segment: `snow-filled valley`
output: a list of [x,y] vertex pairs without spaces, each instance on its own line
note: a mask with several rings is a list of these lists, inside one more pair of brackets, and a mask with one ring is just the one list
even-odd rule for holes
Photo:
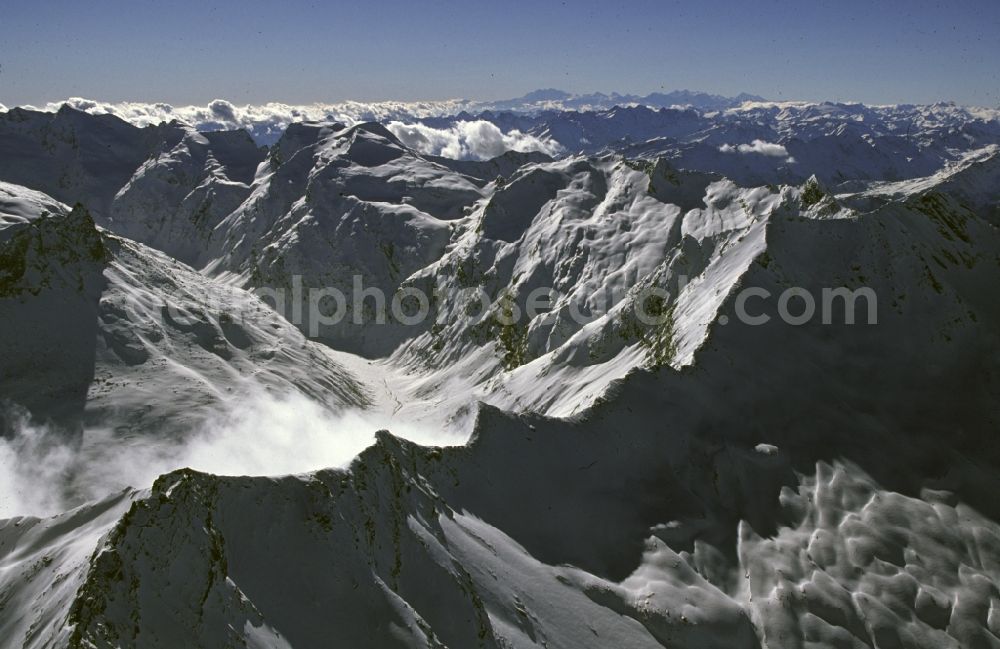
[[216,105],[207,112],[74,102],[45,111],[12,107],[0,120],[0,647],[181,647],[720,648],[1000,647],[1000,445],[1000,124],[998,111],[958,107],[783,103],[675,93],[658,97],[576,96],[542,90],[510,103],[316,107],[314,113]]

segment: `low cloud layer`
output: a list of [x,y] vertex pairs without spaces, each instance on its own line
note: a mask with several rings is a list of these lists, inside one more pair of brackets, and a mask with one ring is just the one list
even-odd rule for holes
[[537,151],[556,156],[563,148],[552,139],[543,139],[515,130],[505,134],[495,124],[482,120],[475,121],[461,121],[446,129],[439,129],[420,124],[406,124],[398,121],[390,122],[387,126],[404,144],[422,153],[442,156],[454,159],[474,159],[483,160],[495,157],[511,150],[523,152]]
[[154,125],[166,121],[177,120],[191,125],[200,130],[224,130],[244,128],[259,144],[270,144],[276,141],[289,124],[302,121],[338,121],[349,125],[369,121],[411,121],[425,117],[451,115],[473,107],[473,103],[463,100],[454,100],[423,102],[362,102],[350,101],[332,104],[291,105],[277,102],[257,105],[236,105],[226,100],[216,99],[203,106],[175,106],[165,103],[121,102],[103,102],[81,98],[71,98],[64,101],[48,103],[42,106],[24,106],[29,109],[54,112],[64,105],[92,114],[111,114],[138,126]]
[[423,153],[444,156],[456,159],[486,159],[500,155],[508,150],[537,151],[553,154],[560,152],[562,148],[555,140],[538,138],[515,130],[505,134],[492,123],[480,120],[458,122],[448,129],[437,129],[417,123],[421,118],[451,115],[475,108],[477,104],[464,100],[453,100],[426,102],[378,102],[370,103],[349,101],[335,104],[290,105],[281,103],[239,106],[218,98],[203,106],[187,106],[177,107],[164,103],[121,102],[117,103],[102,102],[80,98],[71,98],[63,102],[52,102],[42,106],[28,106],[24,108],[53,112],[65,105],[92,114],[111,114],[140,127],[178,120],[203,131],[246,129],[257,143],[270,145],[277,141],[290,123],[305,121],[334,121],[350,125],[371,121],[383,122],[407,145]]
[[276,396],[260,389],[222,408],[217,415],[193,431],[177,431],[182,443],[142,437],[123,439],[104,429],[88,429],[71,443],[66,432],[32,422],[14,406],[6,406],[8,420],[14,423],[15,436],[0,440],[0,519],[21,515],[48,516],[128,487],[147,488],[159,475],[184,467],[221,475],[287,475],[346,465],[359,453],[374,442],[374,432],[387,428],[397,435],[420,443],[441,445],[461,443],[465,440],[403,423],[384,416],[356,410],[334,413],[298,393]]
[[783,145],[768,142],[759,139],[755,139],[749,144],[744,143],[737,145],[725,144],[719,147],[719,150],[724,153],[756,154],[773,157],[790,157],[787,150]]

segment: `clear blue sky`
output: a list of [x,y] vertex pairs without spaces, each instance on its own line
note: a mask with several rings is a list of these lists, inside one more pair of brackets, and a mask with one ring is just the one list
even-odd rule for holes
[[470,1],[275,2],[113,1],[40,2],[0,0],[0,102],[9,106],[81,96],[106,101],[129,100],[203,104],[218,96],[238,103],[450,98],[497,99],[518,96],[536,88],[553,87],[575,92],[610,91],[643,93],[683,88],[726,94],[744,91],[775,99],[854,100],[869,102],[927,102],[943,100],[990,106],[1000,105],[1000,0],[791,2],[766,0],[599,2],[509,0],[474,4]]

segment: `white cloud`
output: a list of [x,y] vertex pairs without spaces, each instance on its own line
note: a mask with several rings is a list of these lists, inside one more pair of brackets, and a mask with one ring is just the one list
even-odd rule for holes
[[562,151],[562,146],[557,142],[548,138],[543,139],[517,130],[513,130],[505,134],[495,124],[482,120],[461,121],[446,129],[440,129],[420,124],[407,124],[397,121],[390,122],[387,126],[404,144],[422,153],[442,156],[455,159],[474,159],[483,160],[492,158],[511,150],[524,152],[531,151],[538,151],[551,155],[556,155]]
[[208,104],[208,109],[215,118],[226,122],[235,123],[239,121],[236,108],[232,103],[217,98]]
[[0,518],[29,514],[46,515],[63,510],[63,496],[60,489],[66,471],[74,463],[74,454],[71,448],[46,427],[29,425],[24,413],[11,411],[9,415],[16,433],[11,439],[0,437]]
[[61,101],[48,103],[42,106],[24,106],[29,109],[55,112],[64,104],[92,114],[111,114],[138,126],[152,125],[176,119],[191,125],[200,130],[215,130],[245,128],[260,144],[271,144],[277,140],[288,124],[301,121],[338,121],[349,125],[369,121],[387,122],[392,120],[407,121],[427,117],[453,115],[465,110],[475,108],[476,104],[466,100],[453,100],[418,102],[375,102],[371,103],[352,101],[330,104],[289,105],[275,102],[258,105],[237,105],[222,99],[216,99],[203,106],[174,106],[164,103],[124,102],[103,102],[76,97]]
[[245,128],[259,144],[271,144],[277,141],[290,123],[305,121],[337,121],[350,126],[361,122],[376,121],[385,124],[405,143],[421,152],[461,159],[488,159],[509,150],[526,151],[541,151],[553,155],[563,148],[552,139],[543,139],[514,130],[505,134],[493,124],[482,120],[457,122],[450,129],[436,129],[413,122],[421,118],[454,115],[464,110],[476,109],[478,104],[465,100],[453,100],[422,102],[379,102],[369,103],[350,101],[333,104],[292,105],[277,103],[239,106],[222,99],[216,99],[203,106],[188,106],[176,107],[163,103],[124,102],[112,103],[74,97],[61,102],[52,102],[42,106],[25,106],[30,109],[54,112],[64,105],[93,114],[111,114],[140,127],[178,120],[203,131]]
[[757,154],[774,157],[789,157],[787,149],[781,144],[767,142],[756,138],[751,144],[740,144],[735,146],[730,144],[725,144],[719,147],[719,150],[724,153]]
[[80,443],[68,443],[69,433],[30,422],[23,411],[8,405],[6,419],[13,424],[14,436],[0,439],[0,518],[22,515],[48,516],[128,487],[146,488],[160,475],[184,467],[221,475],[285,475],[343,466],[374,442],[374,432],[387,428],[397,435],[427,445],[461,444],[466,440],[358,409],[334,413],[298,393],[276,396],[258,387],[242,397],[220,408],[216,415],[193,430],[176,430],[168,441],[139,436],[126,440],[105,429],[85,429]]

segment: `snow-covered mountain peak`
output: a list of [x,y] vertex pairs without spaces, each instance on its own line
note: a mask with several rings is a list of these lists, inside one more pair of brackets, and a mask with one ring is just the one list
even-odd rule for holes
[[46,214],[62,213],[67,210],[66,206],[43,193],[5,182],[0,181],[0,233],[4,232],[9,226],[30,223]]

